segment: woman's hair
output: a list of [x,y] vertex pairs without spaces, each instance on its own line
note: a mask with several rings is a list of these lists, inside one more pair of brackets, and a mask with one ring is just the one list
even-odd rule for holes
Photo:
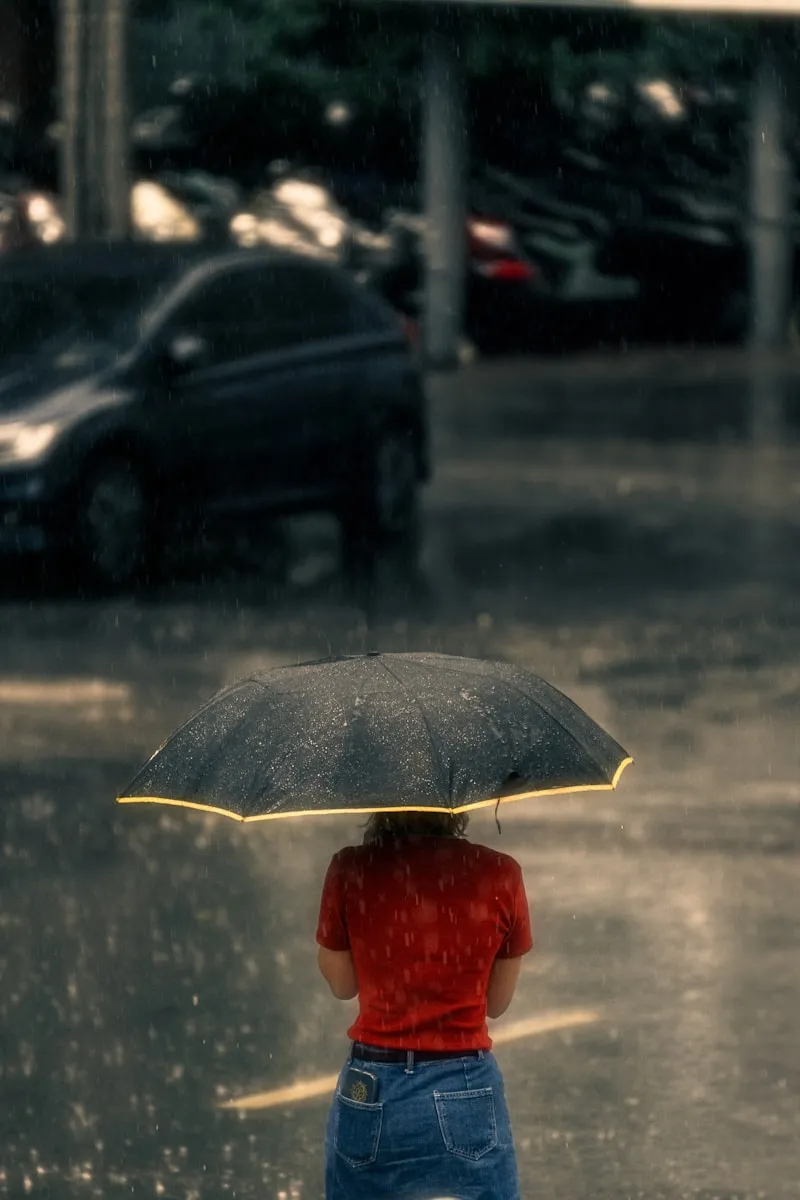
[[408,812],[373,813],[365,824],[363,844],[372,845],[415,836],[433,836],[465,838],[469,817],[467,813],[453,814],[446,812]]

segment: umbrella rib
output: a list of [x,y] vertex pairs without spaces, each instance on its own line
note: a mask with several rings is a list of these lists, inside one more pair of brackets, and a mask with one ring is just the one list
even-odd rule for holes
[[195,722],[224,695],[231,694],[250,683],[258,683],[258,681],[250,677],[246,677],[226,686],[208,699],[197,709],[184,719],[182,723],[169,734],[159,747],[139,769],[134,777],[134,782],[137,777],[169,743],[174,741],[180,734],[187,730]]
[[597,760],[595,756],[576,734],[571,731],[555,714],[551,712],[535,697],[530,695],[522,688],[510,680],[506,680],[507,685],[530,702],[534,703],[545,715],[554,721],[563,731],[593,763],[602,776],[607,774],[607,770]]
[[405,681],[389,668],[383,655],[379,660],[384,669],[411,697],[421,717],[436,759],[442,780],[446,790],[448,800],[452,800],[452,786],[451,775],[449,771],[445,775],[444,764],[441,753],[433,734],[432,726],[418,697],[411,692]]

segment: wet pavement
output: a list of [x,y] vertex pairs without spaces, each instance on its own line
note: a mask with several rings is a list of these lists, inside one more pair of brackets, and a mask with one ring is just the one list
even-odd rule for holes
[[[260,550],[217,551],[173,584],[114,601],[80,599],[7,571],[0,594],[0,980],[0,1197],[319,1198],[327,1080],[342,1061],[350,1006],[333,1002],[316,972],[314,934],[319,887],[330,853],[360,835],[356,824],[330,820],[243,829],[223,819],[154,809],[114,809],[114,791],[178,721],[216,687],[252,668],[359,649],[429,649],[514,659],[561,685],[629,747],[637,760],[616,793],[522,803],[473,821],[473,836],[517,854],[525,869],[539,937],[510,1013],[495,1025],[517,1140],[524,1195],[580,1200],[775,1200],[800,1196],[800,778],[797,771],[800,637],[795,486],[800,457],[789,441],[770,461],[768,488],[753,483],[758,457],[736,437],[698,437],[696,421],[656,444],[624,421],[577,428],[590,388],[571,364],[536,375],[522,365],[497,364],[433,383],[436,475],[427,498],[426,539],[420,572],[411,580],[387,562],[367,592],[351,593],[338,572],[335,531],[320,521],[295,524],[291,579],[279,583],[258,565]],[[641,399],[664,404],[675,375],[627,366]],[[574,418],[574,436],[535,424],[532,403]],[[598,397],[633,387],[596,362]],[[258,1108],[222,1108],[225,1101],[256,1093]],[[694,404],[706,395],[695,371]]]

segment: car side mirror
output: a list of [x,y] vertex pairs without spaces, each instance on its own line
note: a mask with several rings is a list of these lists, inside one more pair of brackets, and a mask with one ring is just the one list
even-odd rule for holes
[[208,355],[208,343],[204,338],[198,335],[187,333],[181,333],[171,337],[164,348],[163,363],[164,370],[168,375],[175,376],[184,374],[203,365]]

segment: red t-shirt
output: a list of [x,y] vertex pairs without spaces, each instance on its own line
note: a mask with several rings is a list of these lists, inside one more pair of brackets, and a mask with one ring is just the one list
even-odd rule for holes
[[407,839],[399,850],[394,845],[345,847],[332,858],[324,883],[317,937],[319,945],[337,951],[351,950],[359,986],[359,1016],[348,1032],[350,1039],[377,1046],[417,1050],[491,1049],[486,1019],[486,989],[494,958],[516,958],[533,949],[529,911],[520,865],[508,855],[453,837]]

